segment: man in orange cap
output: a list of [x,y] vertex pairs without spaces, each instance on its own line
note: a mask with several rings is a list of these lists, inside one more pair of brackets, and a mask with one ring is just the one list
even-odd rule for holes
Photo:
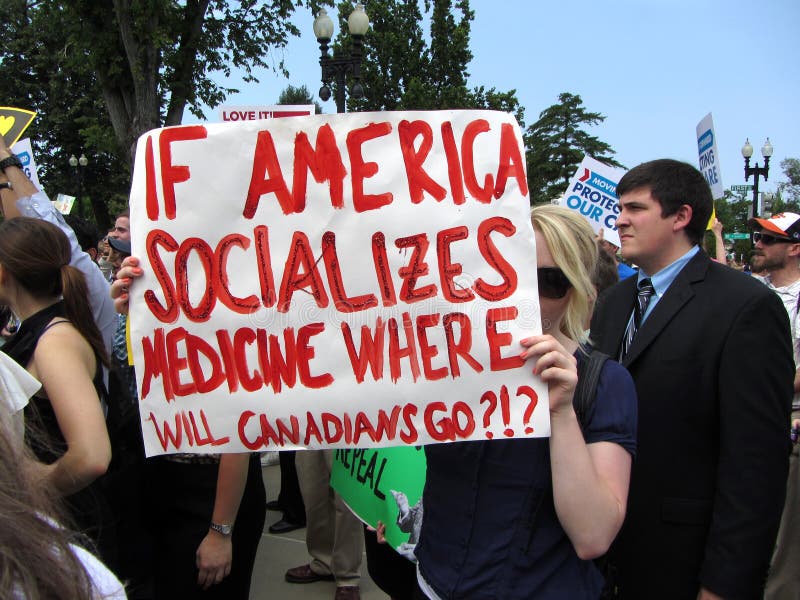
[[[756,218],[750,220],[750,225],[753,229],[754,252],[751,261],[754,271],[767,273],[761,280],[781,298],[789,316],[794,353],[795,367],[800,366],[800,348],[798,342],[798,309],[800,305],[800,215],[789,212],[774,214],[770,219]],[[795,371],[794,394],[792,406],[793,446],[790,463],[786,500],[766,588],[765,599],[770,600],[789,597],[797,593],[800,585],[800,571],[797,567],[800,562],[800,463],[798,455],[800,448],[797,444],[797,432],[800,427],[800,371]]]

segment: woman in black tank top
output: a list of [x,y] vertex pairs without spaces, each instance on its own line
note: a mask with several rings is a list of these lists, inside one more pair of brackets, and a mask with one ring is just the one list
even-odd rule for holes
[[43,383],[42,387],[26,409],[26,438],[40,461],[36,473],[56,496],[64,498],[79,526],[89,532],[100,525],[98,494],[85,492],[94,481],[106,472],[111,456],[111,448],[98,389],[102,389],[102,366],[106,361],[104,344],[90,312],[84,275],[69,264],[71,252],[67,238],[57,227],[41,220],[19,217],[0,224],[0,303],[7,304],[22,321],[19,331],[4,347],[4,351]]

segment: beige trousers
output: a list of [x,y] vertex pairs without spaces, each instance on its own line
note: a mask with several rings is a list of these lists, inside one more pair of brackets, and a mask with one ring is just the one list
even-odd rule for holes
[[311,569],[316,573],[322,575],[333,574],[338,586],[346,586],[359,585],[361,564],[364,550],[363,529],[362,523],[346,506],[339,495],[329,485],[334,450],[308,450],[297,452],[295,460],[299,483],[305,506],[306,516],[306,543],[308,551],[312,558]]

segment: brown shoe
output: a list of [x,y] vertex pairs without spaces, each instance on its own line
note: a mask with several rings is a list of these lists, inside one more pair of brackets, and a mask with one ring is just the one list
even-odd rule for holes
[[299,584],[311,583],[319,581],[333,581],[335,577],[331,574],[324,575],[318,574],[311,569],[310,564],[305,564],[300,566],[288,569],[285,574],[285,580],[290,583],[301,583]]
[[358,586],[341,586],[337,587],[335,595],[333,600],[360,600],[360,590]]

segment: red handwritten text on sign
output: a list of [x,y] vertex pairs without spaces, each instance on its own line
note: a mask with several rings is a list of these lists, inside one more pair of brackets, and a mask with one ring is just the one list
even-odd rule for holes
[[529,219],[524,155],[518,126],[509,115],[487,112],[444,111],[440,113],[382,113],[178,127],[152,131],[140,140],[132,194],[133,250],[145,259],[146,275],[133,289],[132,327],[143,424],[148,452],[253,450],[266,448],[409,444],[547,434],[547,419],[536,400],[543,391],[524,369],[516,343],[522,333],[538,330],[533,242]]

